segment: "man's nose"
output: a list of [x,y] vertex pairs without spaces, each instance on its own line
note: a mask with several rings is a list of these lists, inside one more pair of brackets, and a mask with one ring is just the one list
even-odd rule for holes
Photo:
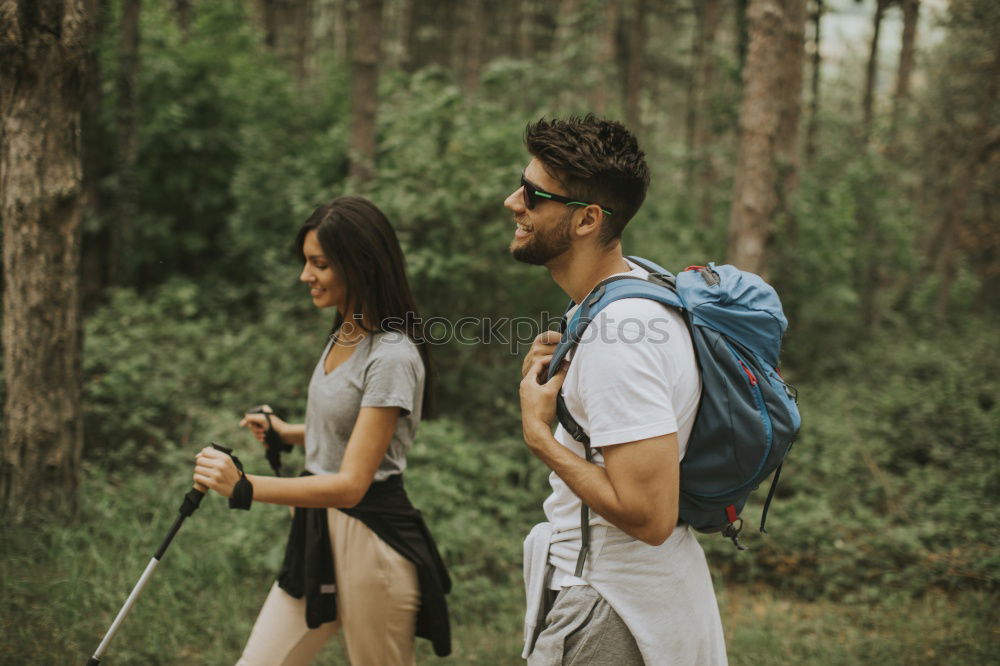
[[514,191],[505,199],[504,204],[505,207],[517,213],[521,213],[525,210],[523,204],[523,197],[520,196],[521,192],[521,186]]

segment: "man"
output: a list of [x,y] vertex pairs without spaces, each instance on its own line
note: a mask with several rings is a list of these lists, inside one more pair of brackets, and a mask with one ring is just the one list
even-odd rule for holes
[[[551,470],[552,493],[543,505],[547,521],[535,527],[525,542],[526,619],[524,655],[531,666],[566,664],[667,664],[713,666],[726,663],[723,631],[704,553],[688,526],[678,525],[679,467],[697,411],[701,385],[690,336],[679,313],[647,299],[623,299],[608,306],[595,317],[569,362],[546,383],[547,367],[559,335],[552,330],[538,336],[523,363],[520,390],[524,442]],[[528,125],[524,140],[532,157],[523,174],[521,186],[504,201],[517,226],[509,249],[516,260],[546,267],[556,282],[578,305],[599,282],[615,275],[647,276],[646,271],[624,258],[620,241],[623,229],[642,204],[649,181],[648,167],[634,137],[619,123],[588,117],[541,121]],[[594,462],[587,462],[583,447],[560,426],[552,435],[556,399],[560,389],[570,413],[590,437]],[[590,549],[579,577],[574,573],[581,546],[581,499],[590,509]]]

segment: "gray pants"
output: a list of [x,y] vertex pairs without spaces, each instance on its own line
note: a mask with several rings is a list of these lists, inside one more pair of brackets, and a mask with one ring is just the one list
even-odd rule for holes
[[529,666],[563,666],[582,665],[643,666],[644,662],[635,640],[625,623],[606,601],[591,586],[571,586],[560,590],[545,618],[545,624],[527,661]]

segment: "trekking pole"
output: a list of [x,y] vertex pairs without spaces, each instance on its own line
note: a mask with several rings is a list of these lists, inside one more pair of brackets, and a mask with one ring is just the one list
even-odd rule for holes
[[97,666],[104,653],[145,586],[185,519],[193,513],[199,506],[207,489],[199,484],[195,485],[186,495],[179,509],[179,514],[165,538],[146,567],[97,649],[87,663],[87,666]]

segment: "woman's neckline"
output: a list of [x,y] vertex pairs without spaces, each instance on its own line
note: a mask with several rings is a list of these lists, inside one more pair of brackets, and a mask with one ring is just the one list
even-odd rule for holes
[[326,351],[323,356],[322,363],[323,376],[327,377],[331,375],[341,367],[347,364],[355,355],[356,349],[368,339],[370,338],[371,334],[361,329],[346,342],[341,344],[340,349],[350,348],[350,353],[345,357],[341,359],[332,368],[328,368],[327,364],[330,357],[338,347],[339,336],[338,335],[339,331],[331,335],[330,342]]

